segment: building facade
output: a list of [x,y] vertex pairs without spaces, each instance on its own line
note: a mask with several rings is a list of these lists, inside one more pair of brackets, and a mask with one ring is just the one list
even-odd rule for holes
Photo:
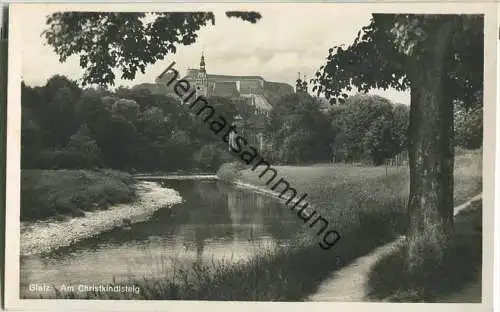
[[[266,121],[274,104],[282,97],[288,95],[295,93],[294,88],[289,84],[277,82],[269,82],[259,76],[243,76],[212,74],[207,72],[205,56],[202,54],[200,59],[199,68],[189,68],[182,79],[188,81],[195,89],[195,95],[208,98],[213,97],[221,97],[231,99],[240,113],[239,125],[246,138],[251,145],[261,150],[265,148],[264,135]],[[148,89],[154,93],[158,93],[176,97],[172,85],[169,89],[166,85],[173,77],[166,74],[156,78],[156,84],[144,84],[135,87],[143,87]]]
[[[207,72],[205,58],[202,53],[199,68],[189,68],[183,78],[191,84],[195,86],[196,96],[213,97],[223,97],[246,102],[246,104],[263,113],[268,113],[272,108],[272,106],[277,99],[283,96],[294,93],[294,89],[290,84],[275,82],[269,82],[259,76],[243,76],[227,75],[211,74]],[[160,86],[155,88],[167,93],[173,93],[173,90],[162,89],[161,85],[165,85],[172,77],[165,75],[156,79],[156,84]]]

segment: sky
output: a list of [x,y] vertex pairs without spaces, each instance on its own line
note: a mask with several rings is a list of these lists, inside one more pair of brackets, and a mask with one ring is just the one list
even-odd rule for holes
[[[229,19],[224,14],[227,4],[218,5],[212,10],[217,18],[214,26],[210,25],[200,30],[197,42],[188,46],[179,46],[176,55],[166,55],[165,59],[147,67],[145,74],[138,74],[133,81],[117,79],[115,85],[131,86],[141,83],[153,83],[155,79],[172,61],[176,61],[176,68],[182,73],[189,67],[198,69],[202,50],[205,55],[207,73],[213,74],[242,75],[258,75],[268,81],[285,82],[294,86],[299,72],[308,78],[312,78],[316,71],[325,64],[329,48],[341,44],[351,44],[360,28],[369,23],[370,12],[359,7],[355,10],[350,7],[328,4],[281,4],[268,5],[255,3],[250,9],[261,12],[262,18],[256,25],[233,18]],[[77,56],[69,58],[65,63],[60,63],[59,58],[41,36],[42,31],[47,27],[45,23],[46,16],[54,12],[54,7],[37,5],[23,9],[22,18],[28,21],[22,31],[23,80],[29,85],[43,85],[52,75],[60,74],[79,81],[83,72],[79,65],[79,60]],[[381,95],[396,103],[410,104],[409,93],[390,90],[373,90],[369,93]],[[191,10],[200,10],[196,6]]]

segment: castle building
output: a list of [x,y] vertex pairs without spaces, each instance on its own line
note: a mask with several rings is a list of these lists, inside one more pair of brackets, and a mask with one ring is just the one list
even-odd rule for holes
[[[274,104],[283,96],[294,93],[294,89],[290,84],[275,82],[269,82],[259,76],[241,76],[212,74],[208,73],[206,67],[205,57],[202,53],[199,68],[189,68],[183,78],[196,87],[196,96],[229,98],[235,101],[244,102],[248,105],[253,106],[253,108],[261,113],[268,114]],[[155,81],[157,85],[163,85],[172,78],[167,75],[159,77]],[[164,90],[160,93],[172,93],[174,90]]]
[[[207,72],[205,56],[202,52],[199,68],[188,68],[184,77],[181,78],[189,82],[191,86],[195,87],[195,96],[202,96],[207,98],[214,97],[221,97],[231,99],[235,104],[238,110],[250,110],[254,112],[249,118],[241,119],[247,132],[247,138],[250,143],[253,143],[262,150],[264,145],[263,138],[263,133],[267,117],[268,117],[273,106],[284,96],[295,93],[294,87],[286,83],[274,82],[267,81],[263,78],[259,76],[244,76],[211,74]],[[170,81],[172,77],[168,75],[161,75],[155,80],[156,84],[144,84],[136,86],[135,88],[144,88],[148,89],[153,93],[158,93],[175,97],[175,93],[172,87],[167,88],[166,83]]]

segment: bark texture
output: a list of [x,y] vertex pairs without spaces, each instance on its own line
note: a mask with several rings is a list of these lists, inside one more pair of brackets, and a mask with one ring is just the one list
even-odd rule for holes
[[420,57],[413,68],[412,77],[409,141],[410,191],[408,206],[409,219],[408,250],[406,269],[413,273],[420,274],[422,269],[438,266],[449,249],[453,233],[453,173],[454,161],[453,138],[453,106],[451,100],[448,96],[446,59],[448,55],[453,26],[450,21],[446,20],[426,39],[424,50],[426,54]]

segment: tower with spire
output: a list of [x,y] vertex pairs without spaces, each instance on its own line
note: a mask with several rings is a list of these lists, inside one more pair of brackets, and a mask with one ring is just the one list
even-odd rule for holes
[[200,96],[207,97],[208,95],[208,79],[205,64],[206,66],[205,61],[204,52],[202,52],[200,63],[200,67],[198,72],[195,78],[196,92],[196,96]]
[[200,64],[200,71],[206,72],[205,63],[204,52],[202,52]]
[[296,91],[297,93],[301,92],[306,93],[308,92],[308,86],[306,78],[306,77],[305,73],[302,80],[301,78],[300,71],[298,74],[298,78],[296,81]]
[[296,93],[302,92],[303,84],[303,83],[300,76],[300,71],[298,74],[298,77],[296,81]]
[[306,75],[304,73],[304,78],[302,82],[302,92],[307,93],[308,91],[308,84],[306,79]]

